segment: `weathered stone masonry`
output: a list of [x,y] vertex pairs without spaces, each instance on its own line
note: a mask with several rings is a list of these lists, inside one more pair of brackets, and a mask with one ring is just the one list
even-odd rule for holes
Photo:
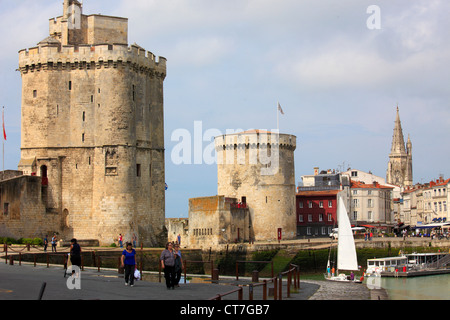
[[[37,47],[19,51],[19,70],[22,76],[22,133],[20,170],[31,172],[42,178],[42,200],[45,207],[44,213],[40,209],[29,215],[28,225],[49,217],[58,222],[56,226],[44,224],[41,230],[36,230],[33,235],[23,234],[20,227],[12,227],[7,218],[2,220],[3,228],[10,234],[20,236],[41,236],[50,231],[58,231],[64,238],[98,239],[101,244],[111,244],[121,232],[128,241],[134,233],[147,245],[156,245],[164,240],[165,196],[163,83],[166,76],[166,58],[157,58],[137,45],[127,46],[127,19],[97,15],[84,16],[81,12],[81,3],[65,0],[64,5],[64,16],[50,20],[50,36],[39,43]],[[19,212],[19,220],[26,224],[22,219],[23,212]],[[76,18],[80,25],[73,25]]]

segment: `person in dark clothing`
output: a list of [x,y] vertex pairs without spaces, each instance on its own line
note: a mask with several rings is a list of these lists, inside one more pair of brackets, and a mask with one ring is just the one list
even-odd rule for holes
[[170,241],[166,244],[166,248],[161,254],[160,260],[161,262],[161,266],[164,270],[164,274],[165,276],[167,289],[174,289],[175,283],[175,255],[173,249],[173,245]]
[[134,285],[134,274],[136,267],[136,262],[135,255],[136,257],[136,252],[133,248],[131,243],[127,243],[126,245],[126,249],[122,252],[121,263],[125,273],[125,283],[126,287],[129,283],[132,288]]
[[[78,267],[78,271],[81,270],[81,248],[79,244],[77,243],[77,239],[73,238],[72,240],[71,238],[70,255],[70,259],[72,266],[76,266]],[[72,269],[72,275],[75,274],[75,270]]]
[[175,278],[174,285],[178,287],[179,287],[179,281],[180,281],[183,268],[183,264],[181,252],[179,249],[179,245],[177,244],[176,243],[174,247],[175,259]]

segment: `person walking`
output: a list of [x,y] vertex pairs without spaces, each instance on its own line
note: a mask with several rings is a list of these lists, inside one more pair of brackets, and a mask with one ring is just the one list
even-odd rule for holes
[[179,249],[180,249],[180,246],[177,244],[175,244],[174,248],[175,260],[175,264],[174,268],[175,276],[174,286],[180,287],[179,286],[179,281],[180,281],[183,268],[183,264],[181,252]]
[[52,249],[53,250],[51,251],[56,253],[57,252],[56,248],[57,242],[57,237],[55,233],[54,234],[51,240]]
[[162,251],[160,259],[161,263],[161,266],[164,270],[164,277],[165,275],[167,289],[174,289],[175,278],[175,274],[174,270],[175,266],[175,255],[173,251],[173,245],[170,241],[166,245],[166,249]]
[[132,237],[133,247],[136,248],[137,246],[137,237],[134,232]]
[[[79,272],[81,269],[81,248],[80,246],[75,238],[73,238],[72,240],[71,238],[70,255],[70,261],[72,265],[73,266],[77,266]],[[74,271],[72,267],[72,275],[75,274],[75,269]]]
[[121,263],[122,267],[124,268],[125,274],[125,285],[127,286],[129,283],[132,288],[134,285],[134,274],[136,267],[136,252],[131,243],[127,243],[126,245],[126,249],[122,252]]
[[119,234],[118,240],[120,248],[123,248],[123,238],[122,234]]
[[48,251],[47,250],[48,244],[48,235],[45,235],[44,240],[43,238],[44,246],[44,252]]

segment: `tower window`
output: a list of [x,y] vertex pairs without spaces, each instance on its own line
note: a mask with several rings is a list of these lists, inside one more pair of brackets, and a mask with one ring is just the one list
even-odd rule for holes
[[33,90],[33,98],[37,98],[37,90]]
[[136,173],[137,177],[140,177],[141,175],[141,164],[136,164]]
[[82,121],[85,122],[85,113],[83,110],[82,117]]
[[83,132],[82,137],[82,142],[86,141],[85,140],[85,135]]
[[73,82],[69,81],[69,91],[72,90],[72,83]]

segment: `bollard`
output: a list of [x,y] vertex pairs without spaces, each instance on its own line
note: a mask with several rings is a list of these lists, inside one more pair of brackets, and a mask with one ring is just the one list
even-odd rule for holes
[[10,258],[10,265],[14,265],[14,263],[13,256],[8,257]]
[[217,269],[213,269],[212,277],[212,281],[219,281],[219,270]]
[[259,282],[259,272],[256,270],[255,269],[252,273],[252,282],[257,283]]

